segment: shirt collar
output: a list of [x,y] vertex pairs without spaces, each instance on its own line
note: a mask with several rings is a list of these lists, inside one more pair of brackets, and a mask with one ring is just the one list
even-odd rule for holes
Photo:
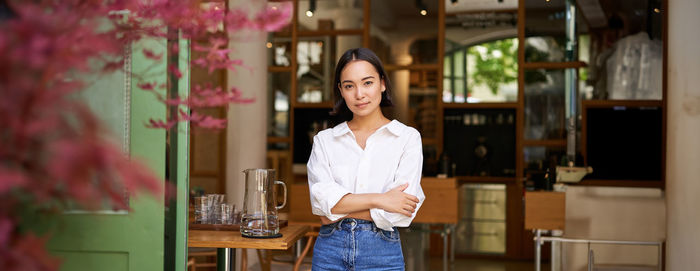
[[[397,137],[401,135],[401,133],[406,126],[400,122],[396,120],[392,120],[391,122],[379,128],[377,131],[384,129],[386,129]],[[343,122],[332,129],[333,135],[337,137],[348,133],[350,130],[347,124],[347,122]]]

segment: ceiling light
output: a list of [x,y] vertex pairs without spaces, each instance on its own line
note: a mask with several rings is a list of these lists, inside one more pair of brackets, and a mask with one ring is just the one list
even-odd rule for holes
[[316,7],[316,0],[310,0],[309,3],[309,7],[305,14],[306,14],[307,17],[312,17],[314,14]]
[[423,2],[421,1],[423,0],[416,0],[416,7],[420,10],[420,14],[423,16],[426,16],[427,14],[427,8]]

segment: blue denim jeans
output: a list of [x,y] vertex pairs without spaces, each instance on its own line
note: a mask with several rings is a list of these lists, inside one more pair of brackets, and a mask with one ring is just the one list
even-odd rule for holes
[[386,231],[376,227],[373,222],[359,219],[346,218],[335,223],[322,226],[314,247],[312,262],[312,271],[341,270],[368,270],[372,271],[387,270],[404,270],[404,260],[401,248],[401,244],[398,230],[394,227],[394,231]]

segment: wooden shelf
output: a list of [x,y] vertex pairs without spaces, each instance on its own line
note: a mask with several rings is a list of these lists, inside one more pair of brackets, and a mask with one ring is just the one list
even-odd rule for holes
[[347,29],[345,30],[323,30],[303,31],[299,31],[298,33],[298,37],[308,37],[327,36],[350,35],[363,35],[363,29]]
[[314,103],[301,102],[297,102],[292,106],[295,108],[303,108],[322,109],[324,108],[331,109],[333,108],[333,103],[329,101],[326,102]]
[[449,109],[513,109],[518,108],[518,102],[500,103],[448,103],[440,102],[444,108]]
[[445,16],[455,15],[466,14],[471,14],[488,13],[492,13],[496,14],[503,13],[517,13],[519,9],[515,8],[517,9],[508,9],[492,10],[494,9],[486,10],[470,10],[466,11],[450,12],[445,12]]
[[292,139],[289,137],[272,137],[268,136],[267,139],[267,143],[292,143]]
[[292,70],[293,70],[291,66],[268,66],[268,72],[292,72]]
[[384,65],[386,72],[392,71],[403,70],[436,70],[440,69],[440,68],[439,64],[419,64],[403,65],[388,64]]
[[663,181],[659,180],[603,180],[589,179],[585,179],[578,183],[574,183],[568,184],[574,186],[595,186],[618,187],[631,187],[654,188],[659,188],[664,189],[665,187]]
[[580,68],[587,67],[587,64],[585,62],[577,61],[571,62],[527,62],[522,65],[522,68],[527,69],[559,69],[576,68]]
[[526,146],[536,146],[555,147],[566,147],[567,143],[565,139],[553,139],[551,140],[523,140],[523,145]]
[[423,145],[436,145],[438,144],[438,140],[436,138],[424,137],[421,140]]
[[516,183],[517,180],[516,177],[507,177],[487,176],[456,176],[456,177],[460,184],[467,183],[492,183],[501,184]]
[[594,107],[598,108],[613,107],[617,106],[636,107],[662,107],[663,104],[661,100],[586,100],[582,101],[582,108],[590,108]]

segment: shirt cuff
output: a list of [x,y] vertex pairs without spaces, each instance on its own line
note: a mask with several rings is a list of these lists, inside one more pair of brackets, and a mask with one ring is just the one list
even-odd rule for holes
[[326,191],[328,194],[327,201],[324,207],[325,208],[324,212],[329,220],[334,221],[338,220],[348,215],[349,214],[333,214],[331,210],[345,195],[350,194],[350,192],[344,189],[341,189],[333,191]]
[[377,227],[383,230],[389,231],[393,231],[393,224],[387,219],[384,216],[386,212],[384,210],[376,208],[372,208],[371,210],[370,208],[370,215],[373,221]]

